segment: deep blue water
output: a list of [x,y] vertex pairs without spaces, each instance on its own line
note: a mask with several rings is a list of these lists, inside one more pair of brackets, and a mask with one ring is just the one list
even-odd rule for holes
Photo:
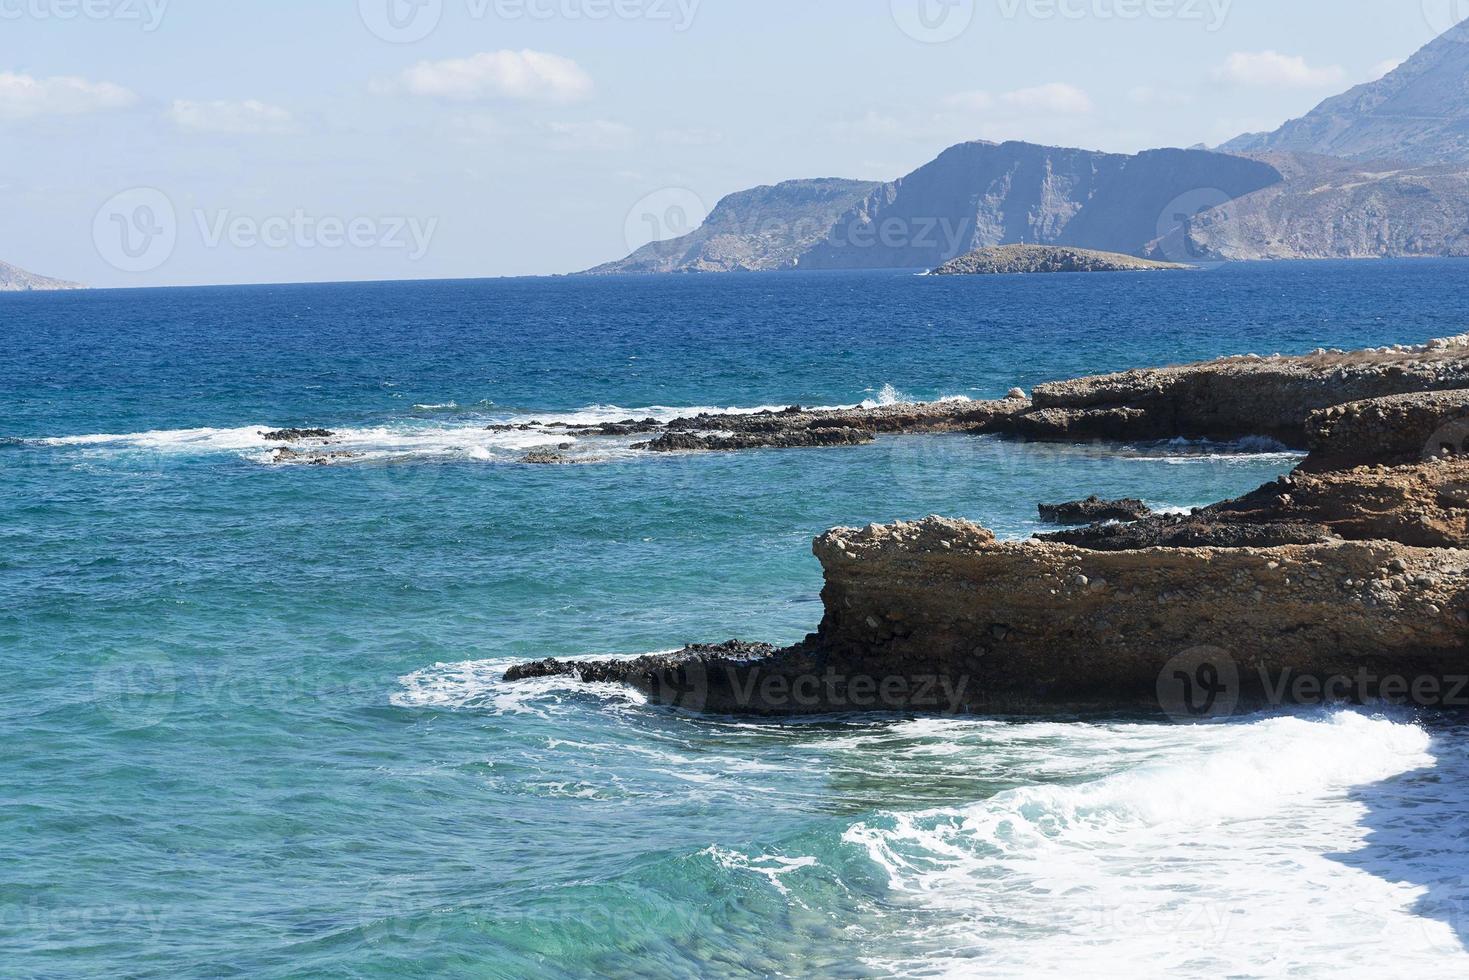
[[[1115,958],[1121,971],[1177,955],[1177,923],[1151,927],[1186,891],[1254,929],[1326,929],[1321,941],[1371,962],[1375,928],[1421,929],[1439,962],[1463,965],[1456,931],[1369,863],[1327,862],[1367,839],[1347,792],[1442,765],[1463,742],[1403,720],[1348,716],[1273,719],[1212,735],[1148,725],[1067,725],[873,718],[779,726],[695,719],[648,707],[618,691],[504,686],[498,675],[514,659],[651,651],[734,637],[790,642],[818,623],[820,578],[809,540],[827,527],[946,513],[1019,537],[1036,530],[1035,503],[1100,491],[1182,508],[1246,491],[1290,468],[1292,457],[1218,446],[1034,447],[968,436],[889,438],[864,448],[651,458],[616,440],[579,442],[575,467],[525,467],[522,454],[561,435],[485,432],[488,423],[676,415],[683,409],[1003,395],[1009,388],[1099,371],[1239,353],[1411,343],[1464,331],[1469,315],[1462,262],[1246,265],[1190,274],[927,279],[898,274],[531,280],[121,291],[0,296],[0,730],[0,973],[9,976],[851,976],[1019,970],[1033,944]],[[1164,757],[1222,770],[1220,792],[1243,800],[1176,819],[1125,799],[1099,818],[1077,799],[1124,797]],[[361,456],[332,467],[272,465],[261,431],[290,424],[331,427]],[[1229,832],[1261,843],[1195,882],[1149,856],[1235,821]],[[1312,967],[1307,941],[1281,961],[1211,933],[1190,963],[1249,975],[1285,964]],[[1263,855],[1281,861],[1281,885],[1263,896],[1240,870]],[[1310,912],[1309,881],[1376,902],[1368,915],[1345,901]],[[1260,778],[1300,781],[1304,795],[1254,800]],[[1014,825],[1050,813],[1033,847]]]

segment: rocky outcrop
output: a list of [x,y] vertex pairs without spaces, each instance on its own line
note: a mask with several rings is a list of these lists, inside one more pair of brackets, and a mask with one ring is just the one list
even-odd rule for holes
[[826,532],[813,545],[825,574],[824,617],[818,631],[788,650],[726,645],[636,661],[532,665],[509,676],[567,675],[632,684],[655,701],[697,710],[777,716],[877,710],[983,713],[1142,709],[1195,718],[1253,705],[1386,698],[1433,706],[1469,707],[1469,457],[1458,435],[1465,394],[1445,389],[1463,378],[1469,347],[1462,338],[1417,347],[1292,358],[1253,358],[1044,386],[1036,403],[1004,417],[1012,426],[1041,411],[1132,413],[1150,432],[1242,433],[1250,418],[1238,397],[1250,400],[1264,434],[1296,438],[1315,450],[1297,472],[1244,497],[1180,516],[1152,516],[1022,541],[1002,541],[975,523],[943,518]]
[[1351,401],[1407,393],[1469,387],[1469,336],[1434,341],[1427,345],[1357,352],[1321,351],[1300,357],[1235,357],[1194,365],[1133,371],[1038,386],[1033,393],[1033,408],[1009,420],[1009,431],[1032,439],[1057,441],[1195,438],[1234,439],[1262,435],[1296,448],[1308,447],[1307,421],[1313,412]]
[[1041,520],[1055,524],[1090,524],[1109,521],[1133,522],[1152,516],[1152,510],[1143,501],[1136,499],[1104,500],[1094,495],[1084,500],[1058,504],[1042,504],[1037,507]]
[[64,291],[87,288],[80,284],[38,275],[0,261],[0,292]]
[[1056,246],[1006,245],[979,249],[945,263],[932,271],[930,275],[984,275],[1188,270],[1190,266],[1174,263],[1142,259],[1116,253]]

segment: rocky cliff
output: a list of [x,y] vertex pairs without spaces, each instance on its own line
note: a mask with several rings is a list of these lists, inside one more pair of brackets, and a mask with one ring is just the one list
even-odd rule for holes
[[72,290],[86,288],[79,284],[37,275],[0,261],[0,292],[15,292]]
[[1154,150],[1131,156],[1013,142],[999,144],[976,142],[951,147],[931,163],[896,182],[879,189],[838,220],[826,238],[801,258],[802,269],[932,268],[975,249],[1008,244],[1060,245],[1137,255],[1176,224],[1181,199],[1190,214],[1199,208],[1188,203],[1202,193],[1211,206],[1280,182],[1281,176],[1269,163],[1196,150]]
[[1409,164],[1469,164],[1469,21],[1450,29],[1381,80],[1359,86],[1328,100],[1300,119],[1292,120],[1274,132],[1242,135],[1220,148],[1227,152],[1289,151],[1322,154],[1361,161],[1386,160]]
[[1283,182],[1191,216],[1146,250],[1152,257],[1195,261],[1452,256],[1469,255],[1469,166],[1406,167],[1389,164],[1356,165],[1315,157],[1289,159],[1273,154],[1269,162],[1291,175]]
[[592,268],[586,274],[765,271],[793,268],[806,250],[824,238],[839,216],[878,186],[875,182],[835,179],[789,181],[736,193],[722,199],[699,228],[687,236],[647,245],[624,259]]

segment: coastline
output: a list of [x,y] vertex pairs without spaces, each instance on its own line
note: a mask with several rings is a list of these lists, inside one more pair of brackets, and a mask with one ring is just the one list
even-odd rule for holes
[[[1422,706],[1469,706],[1469,685],[1456,683],[1469,652],[1469,466],[1463,456],[1469,436],[1469,335],[1409,346],[1286,357],[1235,356],[1204,363],[1091,377],[1039,386],[1033,399],[971,404],[965,411],[917,405],[895,432],[937,426],[1048,441],[1265,437],[1311,452],[1295,473],[1244,497],[1183,515],[1155,515],[1130,524],[1108,523],[1022,542],[1001,542],[978,524],[942,519],[826,532],[813,545],[826,576],[823,622],[803,643],[784,649],[733,643],[614,663],[545,661],[512,668],[506,680],[559,676],[629,684],[657,702],[713,714],[785,716],[876,710],[947,714],[1143,709],[1212,717],[1266,704],[1411,698]],[[783,426],[766,415],[742,423],[779,432]],[[1397,677],[1425,681],[1412,691],[1395,689]],[[1177,680],[1181,707],[1166,689]],[[733,424],[728,418],[685,426]]]

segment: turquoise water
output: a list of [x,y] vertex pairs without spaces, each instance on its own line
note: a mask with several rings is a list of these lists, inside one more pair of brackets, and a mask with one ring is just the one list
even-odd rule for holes
[[[788,642],[813,629],[821,615],[811,537],[830,526],[947,513],[1017,538],[1037,530],[1035,502],[1100,492],[1184,508],[1246,491],[1292,467],[1294,456],[1213,445],[1035,447],[969,436],[887,438],[862,448],[651,458],[614,439],[578,441],[575,467],[521,466],[526,449],[566,441],[556,432],[488,433],[489,423],[676,416],[690,409],[994,396],[1052,378],[1215,355],[1415,342],[1463,331],[1469,312],[1459,263],[1240,266],[1201,274],[958,280],[882,274],[384,284],[0,296],[0,652],[9,682],[0,694],[0,973],[16,976],[740,976],[1039,975],[1089,961],[1129,975],[1316,972],[1328,961],[1462,976],[1462,870],[1437,859],[1469,823],[1469,807],[1445,785],[1469,746],[1451,722],[1351,713],[1272,718],[1219,727],[866,717],[777,725],[693,718],[650,707],[622,690],[503,685],[499,673],[516,659],[655,651],[729,637]],[[330,467],[269,465],[265,428],[326,425],[362,455]]]

